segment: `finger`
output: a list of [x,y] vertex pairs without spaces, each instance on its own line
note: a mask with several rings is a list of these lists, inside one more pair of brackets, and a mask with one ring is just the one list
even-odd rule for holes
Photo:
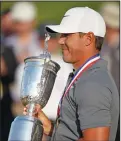
[[41,109],[41,107],[38,103],[37,105],[36,103],[35,108],[40,109]]
[[26,105],[27,110],[29,107],[29,105]]
[[34,112],[37,113],[41,111],[41,106],[38,104],[36,104],[35,107]]
[[24,112],[27,112],[27,108],[24,107]]
[[39,110],[38,113],[38,118],[40,118],[42,120],[46,118],[46,116],[42,110]]
[[27,112],[23,112],[23,115],[27,115]]

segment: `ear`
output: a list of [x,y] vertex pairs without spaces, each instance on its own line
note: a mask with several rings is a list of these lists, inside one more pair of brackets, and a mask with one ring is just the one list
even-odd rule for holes
[[86,37],[85,45],[88,46],[94,42],[95,37],[93,32],[88,32],[85,37]]

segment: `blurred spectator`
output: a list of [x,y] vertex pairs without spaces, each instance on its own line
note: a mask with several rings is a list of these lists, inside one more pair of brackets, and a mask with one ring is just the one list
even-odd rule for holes
[[0,58],[1,62],[1,77],[2,87],[2,91],[3,95],[1,97],[1,114],[2,112],[1,117],[1,137],[2,141],[6,141],[8,140],[8,136],[11,123],[12,122],[14,118],[11,111],[12,100],[11,98],[10,91],[9,87],[10,85],[14,80],[14,73],[18,64],[16,60],[15,56],[11,48],[5,48],[3,53],[2,54]]
[[39,44],[37,32],[35,31],[36,19],[36,7],[30,2],[18,2],[14,4],[11,10],[11,17],[13,22],[13,26],[14,34],[6,39],[6,41],[5,45],[8,46],[12,47],[16,57],[19,63],[23,62],[24,59],[29,56],[38,55],[40,54],[41,50],[39,47]]
[[1,76],[2,74],[2,80],[1,78],[3,89],[3,96],[1,100],[1,106],[2,114],[1,121],[2,137],[2,141],[7,141],[11,123],[13,121],[14,117],[21,114],[23,110],[22,104],[21,104],[19,99],[19,101],[15,100],[17,99],[19,89],[16,91],[13,86],[16,82],[16,77],[14,81],[14,77],[16,74],[16,69],[18,70],[19,65],[24,62],[22,61],[29,56],[40,55],[41,51],[39,40],[37,33],[35,30],[36,16],[36,9],[32,3],[30,2],[16,2],[11,9],[10,14],[11,20],[12,18],[13,29],[14,33],[10,36],[7,37],[4,43],[2,43],[2,46],[6,46],[5,47],[3,51],[1,59],[2,63],[1,69],[2,71]]
[[[53,121],[55,121],[56,117],[58,104],[59,102],[65,87],[68,76],[71,71],[72,73],[72,67],[71,65],[64,62],[62,58],[62,56],[60,52],[60,49],[57,42],[57,38],[56,34],[52,33],[54,34],[49,33],[51,37],[49,41],[48,42],[48,49],[51,54],[51,59],[59,64],[61,68],[58,73],[57,76],[52,92],[51,96],[47,104],[43,109],[44,113]],[[42,24],[41,23],[39,29],[40,41],[40,45],[43,49],[44,48],[45,32],[45,25],[55,23],[53,22],[46,22]]]
[[[6,10],[2,11],[1,16],[1,32],[0,36],[1,36],[0,44],[4,45],[3,44],[7,41],[5,41],[6,39],[6,37],[10,36],[13,32],[12,26],[13,28],[12,23],[12,19],[10,13],[10,9],[4,9]],[[5,49],[3,48],[2,48],[1,52],[2,51]],[[1,47],[5,47],[3,46]]]
[[[119,54],[120,48],[119,50],[120,45],[119,40],[120,29],[119,24],[119,2],[105,2],[102,6],[100,11],[105,20],[107,28],[106,39],[105,37],[104,46],[103,44],[101,55],[102,55],[104,59],[108,61],[108,67],[116,83],[118,90],[120,90],[120,74],[119,70],[120,64],[120,58]],[[116,140],[114,141],[119,141],[120,139],[120,121],[119,123],[117,133]]]
[[115,81],[119,91],[119,30],[120,32],[119,27],[119,7],[118,3],[110,2],[106,3],[105,2],[103,6],[102,4],[101,10],[101,13],[104,18],[106,23],[107,29],[106,37],[102,48],[101,54],[105,60],[106,59],[108,62],[108,67],[111,72],[113,76]]
[[12,26],[12,21],[10,13],[10,9],[5,9],[1,14],[1,38],[0,42],[1,48],[1,55],[0,59],[1,65],[1,78],[0,82],[1,88],[1,98],[0,96],[1,104],[1,132],[1,137],[0,135],[1,140],[6,141],[8,140],[8,136],[9,130],[11,123],[12,122],[14,117],[13,116],[11,112],[10,106],[11,107],[12,100],[10,96],[10,91],[9,87],[10,83],[12,83],[14,79],[14,72],[17,66],[17,63],[14,55],[12,50],[4,47],[4,43],[6,42],[6,38],[12,34],[13,33]]
[[[13,22],[15,34],[13,34],[10,38],[9,36],[6,42],[6,46],[9,46],[13,51],[16,57],[18,64],[19,64],[18,67],[15,72],[15,78],[14,82],[10,85],[11,96],[13,100],[12,109],[14,116],[16,116],[22,113],[21,109],[22,107],[20,100],[20,86],[22,74],[21,74],[23,70],[21,69],[20,69],[23,65],[24,59],[30,56],[35,56],[40,54],[42,50],[40,47],[39,41],[39,37],[36,30],[35,31],[36,15],[36,7],[30,2],[18,2],[14,4],[11,10],[11,15]],[[20,76],[19,77],[19,78],[16,77]],[[19,111],[21,112],[16,112]],[[20,106],[17,106],[18,105]]]
[[3,93],[9,93],[9,87],[8,85],[12,82],[14,81],[14,73],[16,68],[18,64],[16,60],[15,56],[11,48],[7,48],[7,46],[1,56],[1,78],[3,86]]
[[2,37],[6,37],[13,33],[12,28],[12,20],[10,12],[10,9],[4,9],[6,10],[2,11],[1,16],[1,27]]

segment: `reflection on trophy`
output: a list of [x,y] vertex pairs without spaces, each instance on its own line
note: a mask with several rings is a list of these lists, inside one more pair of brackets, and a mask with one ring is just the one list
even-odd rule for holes
[[9,135],[8,141],[41,141],[42,139],[43,133],[43,129],[42,124],[40,120],[32,116],[33,114],[35,105],[38,104],[43,108],[47,103],[51,94],[54,84],[56,76],[57,73],[60,68],[60,66],[55,62],[50,59],[50,55],[47,50],[47,41],[49,40],[49,36],[47,36],[45,40],[45,48],[44,52],[40,56],[32,57],[25,59],[25,65],[24,70],[21,87],[21,100],[24,106],[29,105],[27,116],[20,116],[16,117],[12,123]]

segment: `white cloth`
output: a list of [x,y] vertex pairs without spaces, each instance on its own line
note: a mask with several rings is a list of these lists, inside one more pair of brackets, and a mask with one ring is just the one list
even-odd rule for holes
[[15,75],[15,79],[13,83],[11,84],[10,88],[11,94],[11,98],[12,96],[13,101],[18,102],[20,101],[20,92],[22,79],[24,68],[24,63],[23,63],[19,64],[19,65],[16,70]]

